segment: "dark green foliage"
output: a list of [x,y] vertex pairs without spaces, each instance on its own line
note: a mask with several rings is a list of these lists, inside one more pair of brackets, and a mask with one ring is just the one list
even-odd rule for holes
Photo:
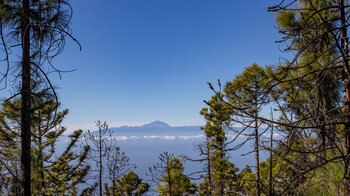
[[243,73],[235,77],[233,81],[227,82],[224,89],[225,95],[232,109],[231,109],[233,116],[231,116],[233,120],[235,120],[239,123],[245,125],[249,124],[255,120],[255,112],[259,113],[262,109],[263,105],[268,103],[270,100],[269,94],[267,92],[270,88],[269,84],[268,75],[265,69],[257,64],[253,64],[253,65],[246,67]]
[[180,161],[179,158],[175,157],[171,159],[170,159],[168,164],[165,169],[164,173],[161,179],[162,183],[157,187],[157,189],[160,195],[181,195],[194,194],[196,191],[196,185],[190,181],[189,177],[188,177],[183,174],[184,168],[184,167]]
[[[311,154],[296,152],[286,154],[287,146],[282,144],[273,149],[274,153],[272,164],[273,188],[272,195],[279,195],[283,194],[288,195],[305,195],[309,196],[326,195],[333,195],[339,189],[340,193],[344,191],[344,186],[340,183],[338,188],[337,184],[342,177],[343,172],[341,164],[338,162],[333,162],[319,167],[313,171],[307,172],[305,165],[306,163],[311,167],[315,165],[312,161],[316,160],[317,156]],[[238,181],[242,189],[241,193],[245,195],[254,195],[256,191],[255,181],[254,183],[255,176],[255,172],[253,171],[247,166],[239,175]],[[262,190],[262,195],[269,195],[269,180],[270,160],[261,161],[260,166]],[[299,140],[292,148],[302,150],[303,146],[314,142],[315,138],[311,138],[307,141]],[[306,174],[301,175],[304,171]]]
[[276,22],[277,22],[280,28],[282,28],[286,29],[291,27],[295,25],[295,13],[291,11],[290,12],[282,11],[284,12],[279,12],[279,13],[276,18]]
[[[325,172],[324,168],[331,168],[335,165],[340,165],[341,160],[345,168],[338,167],[339,171],[346,171],[349,166],[348,154],[350,145],[345,143],[349,140],[349,105],[348,64],[348,45],[347,41],[348,15],[348,1],[340,1],[328,0],[324,1],[310,0],[302,0],[288,3],[284,2],[277,7],[269,8],[277,13],[276,21],[279,25],[279,30],[283,35],[282,41],[287,44],[286,51],[292,51],[295,55],[291,60],[276,67],[273,71],[275,83],[279,93],[275,100],[282,115],[277,123],[286,140],[279,142],[285,146],[278,146],[286,151],[282,153],[276,148],[276,160],[280,163],[285,162],[288,167],[292,168],[293,174],[289,173],[289,179],[285,181],[284,190],[279,193],[297,194],[293,190],[300,193],[315,189],[327,196],[330,186],[324,184],[338,179],[339,190],[343,189],[343,182],[349,183],[349,172],[344,172],[344,182],[336,171],[332,177],[321,174]],[[317,186],[317,184],[323,184],[323,186]],[[309,193],[309,195],[317,193]]]
[[[30,40],[33,57],[31,57],[31,61],[35,63],[41,60],[49,60],[61,52],[64,46],[62,45],[66,36],[70,36],[71,31],[69,27],[72,11],[69,3],[65,0],[29,0],[30,5],[28,14],[26,13],[21,1],[15,0],[2,0],[0,6],[0,19],[2,22],[2,29],[6,30],[11,37],[11,41],[19,42],[22,40],[21,35],[21,28],[23,17],[27,17],[30,22],[30,26],[26,27],[29,32],[30,30]],[[38,63],[34,66],[41,66],[41,63]],[[8,39],[8,36],[3,38]]]
[[145,183],[141,181],[143,180],[139,178],[137,174],[131,171],[123,176],[123,177],[119,179],[115,179],[115,181],[117,182],[113,183],[109,188],[107,182],[105,185],[105,193],[103,193],[107,196],[140,196],[147,192],[150,186],[148,183]]

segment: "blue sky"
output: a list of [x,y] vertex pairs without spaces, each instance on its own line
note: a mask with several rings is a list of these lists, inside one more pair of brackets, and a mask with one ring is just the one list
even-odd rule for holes
[[69,108],[70,112],[64,123],[69,127],[86,128],[92,125],[97,120],[106,121],[112,125],[126,124],[133,125],[158,120],[164,121],[172,125],[199,125],[204,122],[199,112],[204,105],[202,100],[209,99],[212,94],[206,82],[216,82],[218,78],[223,81],[233,80],[234,76],[242,72],[245,67],[255,63],[262,65],[277,64],[280,57],[284,55],[274,41],[281,39],[274,24],[274,15],[266,11],[268,6],[274,5],[275,1],[267,0],[235,1],[231,0],[108,0],[101,1],[85,0],[75,0],[71,2],[74,12],[71,27],[75,36],[82,45],[82,52],[71,40],[67,41],[65,51],[55,61],[56,66],[64,70],[77,69],[77,71],[64,74],[61,80],[56,75],[52,75],[63,108]]

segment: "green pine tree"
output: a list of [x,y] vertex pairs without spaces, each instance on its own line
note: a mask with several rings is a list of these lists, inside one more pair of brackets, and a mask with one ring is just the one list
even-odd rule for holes
[[143,180],[139,178],[137,174],[132,171],[129,172],[122,177],[118,179],[115,179],[115,183],[113,183],[110,187],[106,182],[105,187],[105,192],[104,192],[106,196],[140,196],[147,192],[150,186],[148,183],[142,182]]
[[181,163],[179,158],[175,157],[171,158],[169,162],[166,167],[163,175],[161,179],[162,183],[157,188],[158,191],[160,195],[167,196],[176,196],[194,194],[196,191],[196,185],[190,181],[189,177],[183,174],[184,168],[183,164]]
[[154,165],[154,166],[149,168],[150,174],[147,174],[151,177],[151,181],[156,187],[157,191],[160,195],[167,196],[193,195],[197,192],[197,188],[196,184],[191,182],[190,178],[184,174],[184,167],[179,158],[173,156],[175,155],[165,152],[159,155],[159,162]]
[[[324,184],[324,192],[329,191],[329,186],[325,186],[324,182],[331,182],[333,178],[320,178],[325,168],[333,168],[336,159],[343,162],[343,167],[333,174],[338,177],[339,187],[344,187],[343,182],[347,183],[349,188],[350,177],[349,168],[349,157],[349,145],[350,132],[349,99],[349,63],[347,37],[347,29],[349,25],[347,7],[348,1],[341,1],[329,0],[325,1],[311,0],[300,0],[288,5],[283,3],[269,9],[276,12],[276,22],[280,32],[284,35],[282,40],[287,46],[286,51],[292,51],[295,55],[290,61],[276,67],[273,74],[276,86],[279,92],[276,102],[282,114],[279,120],[280,128],[283,132],[286,139],[283,143],[288,151],[284,156],[286,161],[295,168],[295,176],[302,175],[296,179],[292,179],[286,183],[289,187],[283,190],[287,193],[295,187],[301,187],[301,179],[308,182],[309,186],[302,192],[307,192],[308,187],[310,190],[322,188],[316,184]],[[344,171],[344,181],[336,172]],[[300,161],[301,154],[307,154],[308,158],[304,158]],[[350,193],[350,188],[345,192]]]
[[[0,2],[0,32],[1,39],[2,57],[7,65],[5,72],[1,74],[0,82],[6,86],[9,80],[11,74],[13,74],[13,78],[18,78],[18,80],[14,80],[14,85],[20,85],[20,92],[14,95],[20,95],[21,103],[20,123],[21,127],[21,157],[20,155],[21,164],[22,182],[20,195],[31,196],[31,167],[31,153],[31,137],[32,119],[33,113],[32,108],[34,99],[38,97],[33,91],[33,83],[37,78],[49,85],[53,92],[55,91],[48,76],[49,72],[61,72],[52,65],[53,59],[63,51],[66,35],[76,41],[76,39],[72,37],[69,25],[72,13],[70,4],[64,0],[4,0]],[[20,52],[12,55],[11,50],[13,47]],[[17,66],[20,61],[20,67]]]
[[[89,146],[85,146],[80,153],[73,152],[75,146],[81,136],[82,130],[76,131],[69,136],[69,142],[65,150],[61,153],[56,152],[56,143],[66,130],[66,128],[59,125],[68,113],[68,109],[56,113],[59,104],[49,98],[42,97],[33,103],[34,112],[32,130],[32,139],[33,143],[31,153],[32,151],[32,193],[36,195],[74,195],[79,192],[78,185],[84,183],[88,171],[90,167],[85,161],[89,150]],[[11,195],[17,195],[20,188],[18,182],[20,178],[19,165],[20,150],[19,145],[20,137],[19,114],[21,102],[19,99],[14,101],[8,101],[4,102],[1,110],[0,129],[1,153],[3,160],[1,165],[7,169],[1,174],[6,174],[7,178],[12,179],[8,183],[6,192]],[[10,151],[13,156],[7,156]]]
[[[242,133],[250,138],[254,138],[254,150],[256,162],[255,167],[256,165],[256,195],[261,195],[260,178],[260,167],[259,169],[260,157],[259,155],[260,151],[260,135],[259,128],[263,122],[260,119],[260,113],[264,105],[270,102],[270,95],[268,92],[269,87],[268,76],[266,70],[262,67],[256,64],[253,64],[245,69],[243,73],[235,77],[233,81],[227,82],[224,89],[225,95],[231,107],[232,111],[231,116],[231,120],[236,123],[240,124],[247,128],[245,133]],[[251,130],[253,128],[253,133],[246,133]]]
[[234,195],[237,187],[239,186],[235,186],[237,168],[228,159],[227,153],[228,145],[226,133],[225,128],[230,120],[231,110],[228,104],[225,104],[223,100],[223,93],[217,93],[210,101],[206,102],[209,108],[203,108],[201,112],[207,122],[206,123],[205,127],[203,127],[207,139],[205,144],[206,148],[206,159],[203,159],[207,165],[206,164],[206,169],[205,180],[199,184],[199,195]]

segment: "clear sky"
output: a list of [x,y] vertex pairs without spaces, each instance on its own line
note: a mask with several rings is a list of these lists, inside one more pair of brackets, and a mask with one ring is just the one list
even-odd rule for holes
[[211,97],[212,93],[208,87],[207,81],[215,83],[218,79],[223,81],[232,80],[234,76],[242,72],[245,67],[255,63],[262,65],[277,64],[280,57],[284,55],[274,41],[279,40],[280,36],[275,26],[273,13],[267,13],[267,7],[274,5],[277,1],[267,0],[223,0],[217,1],[209,0],[71,0],[74,13],[71,26],[74,34],[82,45],[82,51],[71,41],[67,41],[65,51],[55,61],[57,67],[64,70],[77,69],[75,72],[64,74],[60,81],[57,76],[52,75],[63,108],[69,108],[70,112],[65,121],[69,128],[86,128],[97,120],[106,121],[112,125],[133,125],[158,120],[164,121],[171,125],[200,125],[204,122],[199,112],[205,105],[202,101]]

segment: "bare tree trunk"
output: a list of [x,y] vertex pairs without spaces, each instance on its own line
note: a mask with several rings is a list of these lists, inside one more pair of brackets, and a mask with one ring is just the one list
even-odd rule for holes
[[[259,140],[258,123],[258,110],[257,101],[255,98],[255,115],[254,113],[255,121],[255,149],[256,167],[256,195],[259,196],[260,196],[261,193],[260,188],[260,177],[259,160]],[[257,97],[258,96],[254,97],[257,98]]]
[[22,78],[21,97],[22,101],[21,106],[21,165],[22,181],[21,196],[31,196],[31,159],[30,155],[31,145],[31,123],[32,119],[31,110],[31,75],[30,52],[30,30],[29,9],[29,0],[23,0],[22,3],[24,15],[22,17],[21,24],[22,46]]
[[99,195],[101,196],[103,195],[102,188],[102,174],[103,170],[102,166],[103,168],[102,159],[102,143],[101,128],[99,128]]
[[257,122],[256,120],[255,127],[255,150],[256,166],[256,192],[257,196],[260,196],[260,177],[259,160],[259,136],[258,131]]
[[346,191],[348,196],[350,196],[350,160],[349,162],[350,156],[349,158],[350,152],[350,95],[349,68],[349,64],[348,60],[349,60],[348,52],[349,54],[348,41],[346,22],[345,9],[344,4],[344,0],[340,0],[341,22],[341,43],[343,50],[343,66],[344,72],[343,70],[344,76],[343,74],[345,93],[344,115],[345,121],[345,132],[346,150],[345,169]]

